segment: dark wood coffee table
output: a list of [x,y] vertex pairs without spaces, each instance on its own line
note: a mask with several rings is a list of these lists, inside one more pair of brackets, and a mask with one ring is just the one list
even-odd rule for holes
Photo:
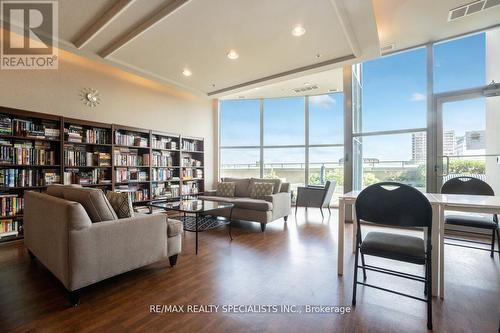
[[[220,202],[205,200],[194,200],[185,200],[173,202],[153,202],[149,204],[152,207],[161,208],[167,211],[176,211],[182,213],[182,216],[178,219],[183,222],[184,230],[190,232],[196,232],[196,254],[198,254],[198,234],[199,232],[211,230],[219,227],[223,225],[229,225],[229,236],[232,241],[231,228],[231,217],[234,204],[227,202]],[[229,219],[222,220],[208,213],[221,209],[230,209]]]

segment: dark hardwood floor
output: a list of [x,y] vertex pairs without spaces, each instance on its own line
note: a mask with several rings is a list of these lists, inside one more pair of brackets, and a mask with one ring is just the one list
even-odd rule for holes
[[[303,209],[299,209],[297,222],[292,214],[286,224],[281,220],[269,224],[265,233],[261,233],[259,224],[235,223],[233,230],[234,241],[229,241],[226,227],[201,234],[200,255],[194,255],[194,233],[185,233],[182,253],[175,268],[170,268],[167,260],[107,280],[85,289],[78,307],[70,307],[65,293],[59,282],[37,261],[31,262],[22,243],[0,246],[0,331],[25,332],[29,331],[60,332],[127,332],[137,331],[162,332],[426,332],[426,303],[359,286],[357,305],[350,314],[258,314],[252,313],[234,314],[222,313],[200,314],[150,314],[150,304],[279,305],[351,305],[353,256],[349,253],[346,259],[346,273],[342,278],[336,275],[336,248],[337,210],[323,220],[318,210],[310,208],[307,214]],[[486,252],[446,246],[446,297],[444,301],[434,299],[434,332],[498,332],[500,317],[500,261],[497,255],[493,261]],[[424,287],[420,283],[368,272],[368,281],[422,296]],[[421,274],[422,268],[367,258],[369,263],[385,264]],[[347,235],[352,231],[348,225]]]

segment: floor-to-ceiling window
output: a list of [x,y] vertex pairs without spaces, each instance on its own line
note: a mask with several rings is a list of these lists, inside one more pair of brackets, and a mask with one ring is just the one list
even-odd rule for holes
[[260,164],[261,160],[260,155],[260,111],[260,100],[240,100],[236,101],[224,101],[220,106],[220,173],[221,177],[260,177]]
[[317,96],[276,98],[256,100],[224,100],[220,102],[220,176],[280,178],[289,183],[296,194],[297,186],[312,185],[324,185],[328,180],[337,182],[336,194],[342,193],[343,183],[343,93],[334,93]]
[[425,190],[426,180],[426,148],[425,144],[427,105],[426,51],[424,47],[413,50],[381,58],[363,63],[362,72],[362,82],[363,104],[362,108],[353,108],[353,129],[354,171],[353,178],[354,188],[359,189],[381,181],[395,181],[405,183]]

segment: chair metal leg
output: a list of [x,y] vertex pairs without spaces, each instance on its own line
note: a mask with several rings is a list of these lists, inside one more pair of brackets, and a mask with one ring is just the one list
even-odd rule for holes
[[328,211],[331,216],[331,209],[329,205],[328,207]]
[[320,206],[320,210],[322,217],[323,218],[324,218],[324,214],[322,209]]
[[492,231],[492,239],[491,248],[490,257],[494,258],[494,253],[495,241],[496,231],[494,228]]
[[430,254],[427,255],[426,270],[426,274],[427,296],[427,326],[429,330],[432,330],[432,282],[431,259]]
[[298,207],[296,204],[295,213],[295,217],[297,215],[297,211]]
[[363,279],[366,281],[367,278],[365,266],[365,261],[364,254],[361,253],[361,258],[363,269]]
[[497,245],[499,257],[500,260],[500,232],[498,228],[496,229],[497,239]]
[[355,306],[356,304],[356,300],[357,284],[357,280],[358,262],[359,246],[360,245],[356,244],[356,251],[355,258],[354,271],[353,288],[353,292],[352,305]]

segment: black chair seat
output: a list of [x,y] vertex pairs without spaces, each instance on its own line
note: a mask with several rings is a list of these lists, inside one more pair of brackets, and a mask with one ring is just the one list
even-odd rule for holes
[[464,226],[479,228],[488,229],[496,229],[497,225],[494,221],[492,217],[477,215],[445,215],[445,224]]
[[418,237],[388,233],[378,232],[369,232],[361,244],[360,249],[362,254],[370,255],[401,261],[417,264],[425,264],[425,249],[424,240]]

